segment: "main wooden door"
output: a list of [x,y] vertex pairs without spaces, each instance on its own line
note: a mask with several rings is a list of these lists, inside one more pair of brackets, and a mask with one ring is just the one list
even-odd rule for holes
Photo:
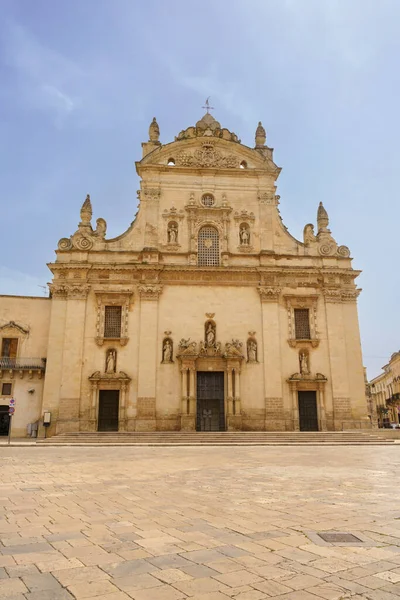
[[99,393],[98,431],[118,431],[119,409],[119,390],[100,390]]
[[318,419],[317,406],[316,391],[298,391],[299,419],[300,431],[318,431]]
[[0,405],[0,436],[7,436],[9,432],[9,424],[10,420],[9,413],[9,406],[7,405]]
[[224,395],[224,372],[197,372],[197,412],[196,431],[225,431]]

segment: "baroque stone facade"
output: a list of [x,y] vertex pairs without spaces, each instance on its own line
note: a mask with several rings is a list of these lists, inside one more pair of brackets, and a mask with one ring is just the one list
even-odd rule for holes
[[122,431],[183,430],[337,430],[368,427],[357,309],[357,271],[351,267],[350,250],[332,238],[327,211],[319,202],[316,233],[312,223],[305,225],[303,242],[293,238],[281,221],[276,184],[281,169],[275,165],[261,122],[257,128],[254,148],[248,147],[207,113],[195,125],[180,132],[173,142],[161,144],[158,124],[154,118],[136,170],[141,179],[137,216],[124,234],[107,240],[107,224],[101,217],[92,225],[93,210],[90,196],[84,200],[76,233],[59,241],[56,261],[49,265],[52,275],[47,356],[41,412],[51,412],[50,435],[68,431],[118,430]]

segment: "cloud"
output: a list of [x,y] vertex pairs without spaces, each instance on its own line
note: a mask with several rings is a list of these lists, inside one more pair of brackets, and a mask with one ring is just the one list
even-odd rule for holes
[[17,99],[30,109],[46,111],[51,114],[58,126],[78,107],[80,103],[74,92],[78,87],[80,82],[84,77],[82,70],[72,61],[39,42],[29,31],[20,25],[13,22],[8,22],[3,37],[3,62],[14,71],[14,81],[18,91]]
[[0,295],[17,295],[40,296],[48,296],[48,290],[44,279],[30,275],[26,273],[0,266]]

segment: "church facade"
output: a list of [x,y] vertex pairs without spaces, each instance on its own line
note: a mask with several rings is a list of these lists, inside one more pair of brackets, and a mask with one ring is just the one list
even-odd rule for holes
[[[39,333],[36,322],[38,299],[23,299],[31,306],[22,310],[22,298],[10,304],[6,296],[0,299],[0,335],[19,342],[2,342],[1,383],[17,397],[19,380],[21,403],[31,401],[25,393],[29,377],[21,366],[23,347],[36,336],[45,335],[46,345],[40,350],[46,360],[31,376],[37,379],[37,419],[45,412],[51,412],[50,435],[70,431],[243,430],[337,430],[369,427],[368,422],[357,309],[357,271],[352,268],[349,248],[337,244],[330,231],[328,215],[321,202],[317,211],[317,229],[306,223],[303,242],[295,239],[281,222],[276,184],[281,169],[275,165],[261,122],[257,128],[254,148],[248,147],[207,113],[196,125],[181,131],[174,141],[162,145],[157,120],[151,122],[148,141],[142,144],[142,159],[135,164],[141,180],[138,213],[125,234],[107,240],[105,219],[98,218],[94,226],[90,196],[83,202],[77,232],[59,240],[56,261],[48,266],[52,273],[51,298],[40,302],[44,323]],[[15,357],[9,356],[13,343]],[[23,422],[17,432],[22,435]],[[7,403],[3,394],[0,404]]]

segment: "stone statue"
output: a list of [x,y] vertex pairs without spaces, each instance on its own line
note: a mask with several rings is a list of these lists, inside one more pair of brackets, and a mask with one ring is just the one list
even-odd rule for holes
[[175,223],[171,223],[168,228],[168,242],[173,244],[177,242],[177,226]]
[[303,234],[303,240],[305,245],[307,246],[316,241],[317,239],[314,233],[314,225],[312,224],[308,224],[304,227]]
[[303,374],[309,374],[309,370],[308,357],[306,353],[307,352],[301,352],[299,356],[300,366],[300,373]]
[[256,148],[259,147],[263,147],[265,146],[266,138],[266,132],[260,121],[256,130],[255,139]]
[[114,350],[109,350],[107,355],[106,362],[106,373],[115,373],[116,367],[116,351]]
[[167,363],[172,362],[172,346],[170,340],[166,339],[164,343],[163,350],[163,362]]
[[249,243],[250,235],[248,230],[244,225],[240,230],[240,244],[243,245],[249,245]]
[[158,142],[159,140],[160,132],[158,124],[155,117],[154,117],[150,125],[149,130],[149,141],[152,142]]
[[247,348],[248,352],[248,362],[256,362],[257,360],[257,344],[254,340],[250,340],[249,339]]
[[215,329],[212,323],[209,323],[207,329],[206,334],[206,338],[207,346],[210,347],[214,345],[215,343]]
[[98,218],[96,221],[96,233],[100,239],[104,239],[105,237],[107,226],[106,221],[102,218]]

